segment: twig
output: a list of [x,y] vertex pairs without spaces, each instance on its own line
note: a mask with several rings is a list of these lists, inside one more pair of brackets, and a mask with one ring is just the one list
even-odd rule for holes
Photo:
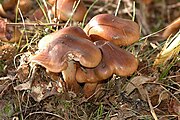
[[8,80],[12,80],[13,77],[11,76],[7,76],[5,77],[0,77],[0,81]]
[[147,38],[157,34],[165,30],[167,27],[166,27],[162,29],[150,34],[143,37],[138,41],[141,41]]
[[65,23],[60,24],[52,23],[8,23],[5,25],[10,26],[63,26],[64,24]]
[[168,9],[172,9],[178,7],[180,7],[180,2],[178,2],[178,3],[170,5],[167,6]]
[[29,117],[35,114],[45,114],[54,116],[64,120],[66,120],[66,119],[59,115],[52,113],[44,111],[39,111],[37,112],[33,112],[26,116],[24,120],[25,120]]
[[180,103],[179,99],[175,96],[168,90],[163,86],[161,85],[159,86],[162,88],[167,92],[180,104]]
[[145,89],[147,99],[150,109],[150,111],[152,115],[155,120],[159,120],[158,119],[155,112],[150,100],[149,95],[148,97],[148,93]]
[[9,86],[13,84],[11,83],[10,83],[6,85],[0,93],[0,97],[1,99],[4,94],[7,89],[8,91]]

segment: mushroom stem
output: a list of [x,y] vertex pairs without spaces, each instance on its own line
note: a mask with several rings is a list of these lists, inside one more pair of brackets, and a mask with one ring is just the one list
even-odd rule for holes
[[97,83],[85,83],[84,87],[83,88],[84,96],[87,98],[92,96],[96,89],[97,85]]
[[83,88],[84,96],[89,99],[92,97],[97,98],[99,97],[102,92],[101,89],[103,87],[103,83],[99,83],[98,82],[94,83],[85,83],[84,87]]
[[62,71],[63,78],[65,82],[66,86],[67,89],[76,93],[79,93],[80,91],[80,86],[75,79],[76,71],[76,65],[74,61],[70,61],[69,60],[67,69]]

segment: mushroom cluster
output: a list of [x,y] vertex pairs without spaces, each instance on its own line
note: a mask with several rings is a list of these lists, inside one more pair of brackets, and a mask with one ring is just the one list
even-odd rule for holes
[[128,76],[135,72],[138,66],[138,61],[131,53],[126,51],[119,47],[129,45],[135,42],[139,39],[140,35],[140,31],[139,27],[136,23],[132,21],[119,18],[109,14],[101,14],[92,18],[88,24],[82,29],[78,27],[67,27],[43,37],[38,44],[39,52],[31,58],[31,62],[34,62],[44,67],[49,71],[55,73],[62,73],[63,79],[65,81],[67,89],[76,92],[74,93],[79,93],[82,89],[85,97],[89,97],[94,93],[98,86],[102,84],[106,80],[114,74],[121,76]]

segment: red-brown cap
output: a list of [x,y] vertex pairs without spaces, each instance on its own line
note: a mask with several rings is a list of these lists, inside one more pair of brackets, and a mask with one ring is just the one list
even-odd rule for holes
[[51,41],[52,41],[57,38],[61,35],[63,34],[67,34],[78,37],[88,39],[90,39],[86,34],[80,27],[71,26],[69,27],[68,27],[61,29],[58,31],[52,33],[48,35],[47,35],[40,40],[38,44],[38,48],[41,50],[47,47]]
[[48,45],[37,54],[31,58],[31,62],[34,62],[44,67],[48,70],[52,72],[58,73],[66,69],[68,65],[68,62],[72,60],[74,61],[78,61],[82,66],[87,67],[94,67],[98,65],[101,60],[102,56],[101,57],[101,52],[92,42],[87,39],[65,34],[60,34],[58,37],[56,36],[50,38],[50,41]]
[[138,24],[137,23],[130,20],[120,18],[110,14],[101,14],[94,16],[85,27],[84,30],[91,38],[91,39],[95,41],[103,39],[109,41],[110,41],[115,44],[119,46],[126,46],[131,44],[137,41],[139,41],[138,40],[140,36],[140,29]]
[[[55,2],[53,7],[52,6],[52,11],[55,16],[55,12],[56,14],[57,12],[56,16],[57,15],[56,17],[60,18],[61,20],[66,21],[72,16],[72,20],[78,21],[82,21],[87,10],[87,9],[84,4],[83,1],[79,1],[81,2],[78,4],[78,6],[75,11],[74,14],[73,13],[73,8],[75,4],[77,4],[79,0],[57,0],[57,5],[54,5],[56,4]],[[71,15],[73,14],[73,16]]]
[[77,71],[76,76],[76,80],[81,83],[86,82],[90,82],[94,83],[95,82],[99,82],[103,80],[105,80],[110,77],[114,74],[121,76],[128,76],[135,72],[138,66],[138,60],[130,53],[109,42],[105,41],[98,41],[94,43],[101,49],[102,53],[102,59],[100,63],[97,67],[93,68],[82,68],[84,69],[78,68]]
[[8,10],[13,10],[15,7],[18,1],[19,0],[3,0],[2,5],[5,11]]
[[[24,15],[25,14],[30,11],[31,7],[32,9],[33,1],[31,0],[19,0],[19,4],[18,7],[21,11]],[[18,0],[4,0],[2,3],[3,9],[6,11],[10,11],[15,13],[17,4],[18,4]]]

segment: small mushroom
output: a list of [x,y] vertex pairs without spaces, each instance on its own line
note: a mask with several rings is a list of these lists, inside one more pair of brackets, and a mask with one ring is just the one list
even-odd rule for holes
[[7,15],[9,13],[14,14],[12,13],[16,13],[16,7],[18,7],[21,11],[24,15],[25,14],[29,12],[32,7],[33,3],[32,0],[19,0],[19,4],[18,5],[18,0],[3,0],[2,5],[3,8],[6,13],[7,11]]
[[[96,41],[95,43],[99,48],[102,52],[102,59],[100,63],[94,68],[86,68],[82,67],[77,68],[76,79],[79,83],[100,83],[105,80],[112,76],[114,74],[118,75],[119,76],[128,76],[135,72],[138,66],[138,60],[130,53],[107,41]],[[88,91],[94,91],[92,90],[84,90],[84,92],[86,95],[90,95],[93,93],[85,93]],[[91,86],[95,86],[97,84],[88,84]],[[88,85],[86,85],[86,88],[91,88],[93,87],[88,87]]]
[[0,18],[0,40],[6,42],[18,42],[20,39],[21,33],[17,27],[7,26],[7,19]]
[[94,67],[98,65],[102,58],[100,50],[90,41],[87,39],[81,37],[65,34],[57,34],[51,33],[49,39],[50,41],[47,46],[38,53],[31,58],[31,62],[34,62],[44,67],[49,71],[51,72],[58,73],[62,72],[63,77],[66,83],[69,90],[72,90],[77,93],[80,89],[80,86],[75,79],[76,67],[76,62],[79,62],[82,66],[87,67]]
[[164,38],[168,38],[170,35],[174,35],[180,28],[180,17],[178,17],[178,18],[174,20],[171,24],[168,25],[166,29],[163,33],[162,35]]
[[110,14],[100,14],[95,16],[94,16],[85,27],[84,30],[88,36],[90,36],[91,39],[95,41],[101,39],[108,41],[110,41],[115,44],[119,46],[126,46],[131,44],[135,42],[139,39],[140,35],[140,29],[137,23],[130,20],[120,18]]
[[[33,4],[33,1],[31,0],[20,0],[19,2],[19,6],[17,6],[21,11],[24,15],[25,14],[29,12],[32,8]],[[13,11],[16,12],[16,10]]]
[[57,6],[55,1],[53,8],[52,6],[52,11],[54,15],[58,18],[59,18],[64,21],[67,21],[71,16],[72,18],[72,20],[77,21],[82,21],[87,10],[87,9],[84,4],[83,1],[80,1],[76,9],[75,10],[74,14],[73,11],[74,7],[78,2],[80,0],[57,0]]
[[3,0],[2,5],[5,11],[8,10],[13,10],[16,5],[18,1],[19,0]]

